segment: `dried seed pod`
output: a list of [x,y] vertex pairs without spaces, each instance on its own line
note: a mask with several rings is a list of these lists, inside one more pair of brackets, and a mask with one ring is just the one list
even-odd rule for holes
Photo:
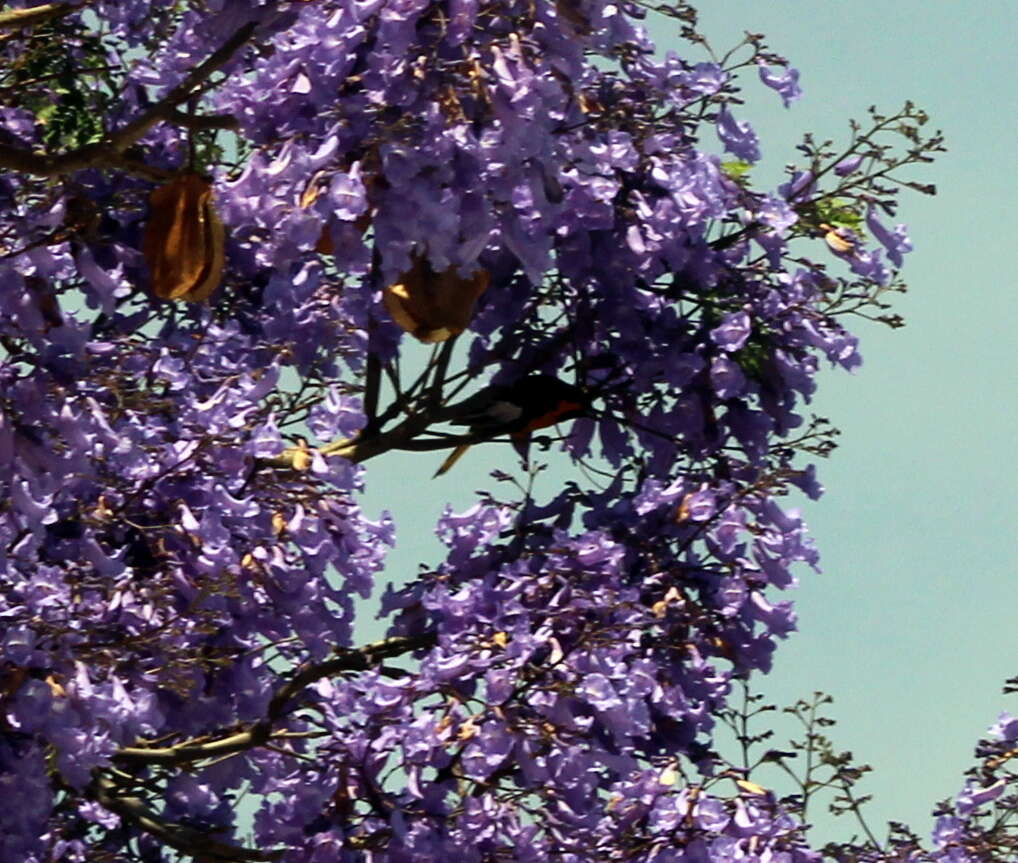
[[143,240],[142,251],[151,272],[153,293],[162,299],[198,302],[207,299],[220,283],[225,261],[225,231],[213,205],[211,183],[197,174],[187,173],[152,191],[150,198],[150,213]]
[[402,275],[399,281],[384,290],[383,299],[387,309],[397,325],[424,343],[442,342],[462,332],[469,324],[473,316],[476,301],[489,285],[489,273],[479,269],[465,279],[453,268],[436,274],[424,258],[417,257],[409,271]]

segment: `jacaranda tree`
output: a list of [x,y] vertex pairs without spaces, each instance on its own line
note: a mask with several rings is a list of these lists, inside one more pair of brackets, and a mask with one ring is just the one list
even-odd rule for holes
[[[842,142],[804,139],[780,188],[753,187],[758,138],[739,113],[744,98],[798,98],[797,72],[753,34],[724,56],[711,49],[687,4],[594,0],[92,0],[39,4],[24,0],[0,10],[0,791],[0,861],[62,861],[772,861],[975,861],[1012,859],[1010,773],[1018,720],[1002,717],[961,795],[943,810],[929,849],[904,829],[820,850],[806,831],[808,800],[831,788],[841,808],[857,809],[856,768],[823,737],[822,698],[798,704],[810,769],[770,744],[750,682],[770,667],[776,642],[794,629],[792,568],[818,563],[800,518],[779,501],[792,487],[819,496],[813,461],[833,448],[833,428],[807,411],[820,364],[859,365],[851,319],[900,323],[886,305],[910,241],[893,219],[902,187],[931,192],[911,171],[942,147],[914,105],[851,124]],[[357,496],[390,451],[417,450],[423,479],[478,442],[517,448],[519,470],[495,474],[491,492],[437,524],[448,554],[397,585],[375,584],[396,529],[387,515],[364,514]],[[657,53],[643,26],[645,15],[665,16],[689,56]],[[381,611],[389,636],[370,645],[353,642],[354,617]],[[550,460],[571,478],[540,498],[531,479]],[[790,794],[773,790],[764,768],[797,776]],[[742,745],[717,745],[724,724]]]

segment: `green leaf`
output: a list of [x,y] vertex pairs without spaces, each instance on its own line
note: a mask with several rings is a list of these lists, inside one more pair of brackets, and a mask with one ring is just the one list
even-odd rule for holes
[[773,348],[765,334],[754,331],[743,347],[731,355],[748,378],[759,381],[763,380],[772,358]]
[[752,168],[752,164],[748,162],[740,160],[723,161],[720,166],[722,172],[731,179],[737,182],[743,179]]
[[816,204],[816,211],[819,221],[827,223],[835,227],[844,227],[852,229],[858,233],[862,233],[861,228],[864,218],[857,203],[838,198],[821,199]]

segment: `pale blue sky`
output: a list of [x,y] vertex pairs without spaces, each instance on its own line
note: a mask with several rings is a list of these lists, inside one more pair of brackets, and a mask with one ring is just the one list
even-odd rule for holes
[[[782,704],[820,688],[836,696],[836,742],[876,768],[862,789],[874,794],[873,820],[902,819],[926,834],[932,803],[957,792],[978,735],[1008,706],[1018,713],[1018,698],[999,695],[1003,679],[1018,672],[1018,629],[1015,612],[1015,376],[1015,186],[1018,33],[1012,3],[857,0],[845,4],[800,0],[717,0],[702,4],[702,31],[724,49],[748,30],[761,33],[802,72],[803,99],[786,112],[775,94],[750,80],[742,118],[751,119],[760,136],[766,161],[761,176],[796,158],[793,147],[803,131],[844,137],[849,116],[862,117],[871,103],[891,110],[910,98],[931,113],[931,125],[946,132],[950,151],[917,178],[939,186],[937,198],[908,195],[898,217],[910,225],[916,251],[905,260],[910,293],[896,302],[909,324],[895,333],[876,325],[860,326],[865,364],[856,375],[824,373],[815,409],[842,429],[841,447],[820,469],[828,494],[805,510],[826,569],[823,575],[805,574],[796,596],[802,631],[779,649],[774,672],[757,685]],[[400,541],[388,574],[401,580],[414,574],[418,560],[435,560],[434,519],[446,498],[458,508],[468,506],[499,454],[492,446],[467,455],[450,475],[422,486],[441,457],[393,454],[368,464],[367,510],[393,509]],[[818,818],[818,843],[850,829]],[[665,48],[666,30],[654,31]]]

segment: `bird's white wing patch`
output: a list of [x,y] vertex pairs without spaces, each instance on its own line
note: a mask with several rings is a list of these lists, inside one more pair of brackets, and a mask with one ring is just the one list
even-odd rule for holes
[[523,409],[521,406],[508,401],[494,401],[485,412],[486,418],[500,425],[509,424],[518,419],[523,413]]

